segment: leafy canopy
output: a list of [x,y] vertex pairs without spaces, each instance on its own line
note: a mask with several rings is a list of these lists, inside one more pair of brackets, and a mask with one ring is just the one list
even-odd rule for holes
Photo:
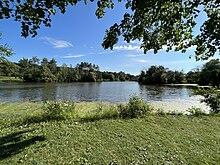
[[[6,60],[7,59],[4,57],[8,57],[12,55],[13,53],[12,54],[12,50],[8,45],[4,44],[6,45],[1,45],[0,43],[0,62],[2,62]],[[2,35],[0,32],[0,40]]]
[[[137,40],[141,41],[141,47],[145,53],[149,50],[154,50],[155,54],[166,45],[167,51],[173,50],[178,51],[185,52],[189,47],[194,46],[196,47],[195,55],[197,60],[205,60],[212,56],[217,52],[219,52],[220,46],[220,2],[216,0],[158,0],[124,0],[127,11],[120,23],[116,23],[107,30],[102,45],[105,49],[113,49],[113,47],[118,41],[121,35],[125,41],[129,42],[133,40]],[[13,17],[15,21],[21,22],[21,26],[22,30],[21,35],[25,37],[29,35],[36,36],[41,24],[48,27],[51,27],[51,15],[54,15],[58,11],[64,14],[68,5],[74,6],[81,0],[63,0],[59,1],[55,0],[28,0],[24,1],[18,0],[5,0],[0,2],[0,19],[6,19]],[[97,0],[97,8],[96,15],[99,19],[104,16],[106,8],[113,8],[116,3],[112,0]],[[204,13],[207,17],[202,24],[200,28],[200,33],[196,34],[193,34],[196,24],[196,19],[200,13]],[[88,2],[88,0],[84,0],[84,4]],[[92,2],[95,0],[89,0]],[[118,0],[120,3],[122,0]]]

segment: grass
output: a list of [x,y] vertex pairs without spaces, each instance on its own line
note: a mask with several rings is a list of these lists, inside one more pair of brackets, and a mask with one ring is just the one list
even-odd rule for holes
[[0,104],[0,164],[16,164],[20,163],[27,164],[217,164],[220,160],[220,116],[201,116],[197,117],[182,115],[156,115],[150,114],[142,118],[134,119],[119,119],[121,118],[107,119],[93,118],[98,120],[84,120],[88,117],[91,118],[99,114],[106,114],[102,112],[113,107],[108,103],[76,103],[74,113],[74,118],[66,120],[39,120],[41,121],[34,120],[28,123],[23,121],[27,119],[35,119],[43,114],[43,103],[5,103]]
[[0,75],[0,83],[1,81],[5,82],[9,82],[7,81],[12,82],[22,82],[23,80],[22,79],[13,77],[3,76]]

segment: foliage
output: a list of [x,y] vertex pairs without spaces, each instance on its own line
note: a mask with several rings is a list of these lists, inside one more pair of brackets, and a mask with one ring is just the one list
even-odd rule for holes
[[199,84],[203,85],[207,85],[218,86],[219,88],[220,82],[220,63],[219,59],[214,59],[212,60],[211,60],[205,64],[203,66],[201,70],[200,76],[200,80]]
[[44,105],[44,112],[43,116],[48,119],[59,120],[65,119],[69,117],[68,112],[74,111],[75,109],[75,103],[73,102],[46,102]]
[[190,108],[189,107],[188,111],[190,114],[190,115],[198,117],[199,116],[206,115],[206,113],[205,113],[200,109],[202,108],[194,107],[194,106]]
[[[118,42],[120,36],[122,36],[126,42],[137,40],[141,42],[141,47],[145,53],[153,48],[155,54],[166,45],[167,51],[173,50],[178,51],[185,52],[189,47],[194,46],[196,47],[195,55],[197,60],[203,59],[207,59],[215,54],[219,49],[219,31],[220,27],[219,22],[220,5],[218,0],[191,0],[181,1],[171,0],[167,1],[159,0],[160,1],[149,0],[145,1],[141,0],[126,0],[125,5],[126,11],[123,18],[120,23],[116,23],[107,30],[102,44],[105,49],[110,48],[112,49],[114,45]],[[0,2],[0,19],[7,19],[12,17],[16,21],[21,23],[22,33],[21,31],[22,36],[27,37],[28,35],[37,36],[37,31],[41,26],[42,24],[47,27],[51,27],[51,15],[55,15],[57,11],[65,14],[67,6],[71,5],[72,6],[76,5],[81,0],[50,1],[46,0],[24,1],[5,0]],[[113,8],[116,2],[112,0],[97,0],[97,4],[96,17],[101,18],[104,16],[106,8]],[[196,20],[201,13],[207,16],[201,23],[199,34],[193,35],[197,24]],[[83,0],[86,4],[89,0]],[[118,0],[120,3],[122,0]],[[90,0],[92,2],[95,0]]]
[[[207,59],[215,54],[219,48],[219,38],[218,33],[220,26],[218,23],[220,19],[219,14],[220,13],[219,6],[220,6],[219,1],[215,0],[194,0],[178,1],[174,0],[166,1],[161,0],[157,1],[151,0],[144,1],[140,0],[127,0],[126,7],[128,10],[132,10],[132,12],[126,12],[120,24],[116,23],[112,26],[106,31],[106,35],[104,39],[103,46],[105,48],[113,48],[114,44],[118,43],[118,38],[122,35],[125,41],[129,42],[133,40],[137,40],[141,41],[141,48],[146,52],[153,49],[155,54],[166,45],[168,51],[173,50],[178,51],[185,52],[189,47],[194,46],[196,47],[195,55],[197,60],[203,59]],[[195,30],[197,24],[196,20],[200,13],[204,12],[208,19],[204,19],[200,28],[200,33],[193,35],[193,31]]]
[[162,109],[157,109],[155,113],[156,115],[163,116],[164,116],[168,114]]
[[197,69],[192,70],[187,73],[186,76],[186,81],[189,83],[199,84],[200,82],[200,76],[201,72],[200,69],[197,68]]
[[4,65],[0,65],[0,74],[3,75],[10,77],[15,77],[15,78],[19,77],[20,72],[19,72],[21,68],[16,64],[9,61],[4,61],[4,63],[3,63]]
[[129,100],[129,101],[127,105],[119,104],[118,107],[119,112],[119,116],[123,118],[133,118],[142,117],[148,113],[152,110],[149,104],[145,103],[142,99],[141,97],[137,96],[132,96]]
[[220,93],[218,89],[219,88],[211,87],[206,89],[204,88],[198,87],[195,91],[194,89],[194,94],[203,96],[205,98],[201,99],[201,102],[205,102],[211,109],[211,112],[209,113],[213,113],[215,114],[220,112]]
[[103,72],[99,71],[99,66],[91,63],[86,62],[82,62],[74,67],[71,66],[73,65],[68,66],[64,64],[60,67],[55,63],[57,63],[55,59],[48,60],[46,57],[41,60],[35,56],[30,59],[24,58],[20,59],[18,63],[8,62],[10,61],[4,62],[0,65],[0,75],[19,77],[25,81],[32,82],[94,82],[99,81],[97,82],[106,81],[123,81],[127,80],[128,81],[135,80],[136,76],[130,74],[126,74],[123,72]]
[[81,119],[81,120],[86,121],[94,121],[102,119],[115,119],[119,117],[119,113],[114,105],[109,105],[105,103],[101,102],[98,102],[96,108],[96,109],[91,112],[86,113]]
[[[0,44],[0,63],[5,61],[7,59],[4,57],[8,57],[12,55],[13,54],[12,51],[13,51],[12,48],[10,48],[7,44],[3,45]],[[0,38],[1,40],[2,35],[0,32]]]
[[219,87],[220,83],[220,63],[219,59],[212,59],[204,64],[201,68],[198,68],[188,72],[186,75],[186,79],[188,83],[195,83],[200,85],[204,85],[215,86]]
[[144,71],[141,71],[138,82],[141,84],[179,84],[185,82],[185,77],[183,72],[175,71],[167,70],[169,69],[162,67],[164,66],[151,66],[148,70]]

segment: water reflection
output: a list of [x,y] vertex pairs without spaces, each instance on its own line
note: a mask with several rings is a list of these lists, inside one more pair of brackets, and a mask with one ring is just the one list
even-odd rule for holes
[[170,100],[185,99],[189,99],[189,95],[193,94],[192,93],[192,91],[190,89],[182,87],[177,87],[159,86],[154,86],[140,85],[140,94],[145,100],[146,101],[159,101]]
[[129,100],[130,96],[135,95],[140,95],[146,101],[157,101],[168,100],[185,99],[189,99],[189,96],[191,93],[190,89],[185,88],[181,88],[161,86],[154,86],[140,85],[136,82],[99,82],[95,83],[0,83],[0,102],[15,102],[28,101],[30,100],[35,101],[58,100],[83,101],[106,101],[115,103],[116,102],[125,102]]

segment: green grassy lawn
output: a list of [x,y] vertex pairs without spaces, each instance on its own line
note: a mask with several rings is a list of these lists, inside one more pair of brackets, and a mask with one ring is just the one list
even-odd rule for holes
[[13,77],[3,76],[0,75],[0,83],[2,81],[6,82],[4,81],[8,82],[6,81],[12,81],[19,82],[24,81],[22,79]]
[[[196,117],[180,115],[165,115],[161,116],[151,114],[143,118],[137,119],[102,119],[91,121],[81,120],[85,114],[93,113],[97,109],[98,103],[76,103],[76,108],[78,120],[74,119],[62,120],[34,120],[39,115],[43,113],[42,109],[43,103],[24,103],[0,103],[0,164],[93,164],[185,164],[218,164],[220,160],[220,117],[216,116],[204,116]],[[104,102],[102,106],[111,106]]]

